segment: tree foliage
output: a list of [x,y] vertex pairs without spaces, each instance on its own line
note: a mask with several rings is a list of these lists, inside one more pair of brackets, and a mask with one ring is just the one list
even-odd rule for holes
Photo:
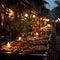
[[56,19],[60,17],[60,3],[57,1],[54,2],[57,4],[57,5],[58,6],[53,9],[52,10],[50,13],[51,18],[56,20]]
[[13,22],[12,20],[11,27],[14,28],[14,27],[20,32],[28,32],[32,31],[32,29],[30,25],[30,22],[27,20],[22,20],[24,21],[20,20],[14,20]]

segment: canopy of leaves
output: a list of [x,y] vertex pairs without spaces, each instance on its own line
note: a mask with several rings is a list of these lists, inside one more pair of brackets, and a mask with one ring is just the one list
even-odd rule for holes
[[59,6],[55,8],[49,13],[52,15],[50,15],[52,19],[58,19],[56,18],[60,17],[60,6]]
[[30,22],[27,20],[21,21],[23,20],[15,20],[11,22],[11,27],[14,28],[14,27],[20,32],[28,32],[32,31],[32,29],[30,25]]

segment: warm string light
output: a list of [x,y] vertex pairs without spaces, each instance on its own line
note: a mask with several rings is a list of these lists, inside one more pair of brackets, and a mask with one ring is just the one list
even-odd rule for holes
[[28,17],[28,14],[26,12],[25,17]]
[[38,39],[38,35],[39,35],[37,31],[34,36],[34,39]]
[[36,33],[37,37],[39,35],[37,31]]
[[49,24],[47,24],[47,27],[51,27],[51,25]]
[[44,19],[42,18],[41,16],[40,20]]
[[51,21],[49,20],[51,19],[46,19],[47,22]]
[[34,18],[37,16],[33,15],[33,19]]
[[21,37],[19,37],[19,40],[21,40]]

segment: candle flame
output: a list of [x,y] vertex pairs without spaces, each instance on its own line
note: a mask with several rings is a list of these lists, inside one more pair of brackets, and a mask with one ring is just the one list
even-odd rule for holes
[[7,45],[8,49],[10,47],[10,43],[8,41]]

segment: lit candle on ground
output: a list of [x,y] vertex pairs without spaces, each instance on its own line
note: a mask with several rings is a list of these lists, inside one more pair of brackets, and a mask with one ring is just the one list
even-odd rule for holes
[[7,46],[9,49],[10,47],[10,43],[8,41]]

